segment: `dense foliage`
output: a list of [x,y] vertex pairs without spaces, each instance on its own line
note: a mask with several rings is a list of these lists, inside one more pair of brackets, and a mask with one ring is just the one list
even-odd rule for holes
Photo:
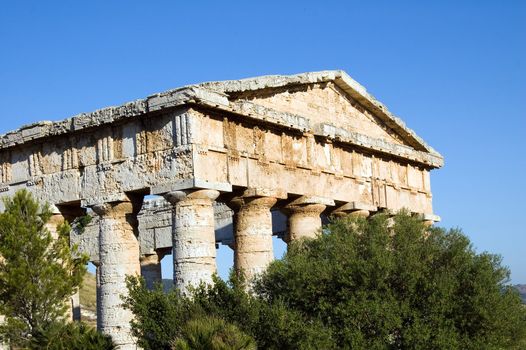
[[195,349],[222,350],[236,349],[241,350],[255,350],[256,346],[255,341],[249,336],[239,330],[235,325],[227,324],[224,320],[211,317],[200,317],[189,321],[183,326],[181,336],[173,341],[172,346],[172,350],[191,350]]
[[[137,344],[145,350],[162,349],[171,349],[177,339],[186,339],[190,321],[205,322],[207,318],[219,319],[236,326],[245,334],[255,339],[258,349],[328,349],[332,343],[329,334],[322,331],[323,326],[318,320],[309,321],[298,312],[288,309],[281,303],[270,304],[245,292],[244,284],[233,276],[228,283],[216,278],[213,286],[196,288],[191,297],[186,297],[173,290],[165,294],[160,284],[154,291],[147,290],[144,281],[136,277],[128,277],[129,296],[125,300],[124,305],[132,310],[135,316],[132,326],[133,333],[139,340]],[[252,349],[249,343],[248,347],[226,347],[223,349]]]
[[501,258],[487,253],[476,254],[468,239],[458,229],[447,231],[440,228],[426,229],[419,221],[407,215],[402,214],[390,219],[384,216],[376,216],[369,220],[345,220],[332,223],[327,228],[330,233],[318,239],[293,245],[284,259],[273,263],[258,285],[256,294],[272,303],[278,300],[293,309],[320,320],[331,329],[339,348],[373,348],[406,349],[412,348],[455,349],[493,349],[518,347],[526,329],[526,315],[516,291],[505,285],[509,279],[509,271],[501,265]]
[[116,348],[112,341],[111,337],[102,334],[98,332],[93,328],[83,323],[77,322],[63,323],[65,322],[57,322],[48,325],[45,329],[37,332],[31,340],[29,347],[30,349],[65,350],[112,350]]
[[46,226],[52,214],[48,206],[40,205],[27,191],[23,190],[16,193],[13,198],[4,199],[5,210],[0,216],[0,314],[5,316],[5,323],[0,326],[0,337],[14,346],[25,346],[39,333],[58,321],[63,320],[68,307],[66,302],[76,291],[86,270],[87,257],[75,258],[69,244],[68,234],[70,229],[66,222],[58,228],[59,237],[54,239]]
[[477,254],[466,237],[457,229],[447,231],[440,228],[427,229],[416,219],[404,213],[391,218],[379,214],[367,220],[350,218],[328,224],[320,238],[293,243],[282,260],[274,262],[247,294],[243,282],[233,276],[228,283],[216,279],[215,285],[198,287],[188,299],[175,292],[165,295],[160,289],[150,293],[138,279],[129,279],[131,293],[127,303],[138,317],[133,328],[145,349],[169,349],[170,341],[180,337],[186,324],[197,317],[215,317],[232,324],[255,339],[259,349],[520,349],[525,348],[526,312],[516,291],[508,285],[509,270],[503,267],[499,257],[488,253]]

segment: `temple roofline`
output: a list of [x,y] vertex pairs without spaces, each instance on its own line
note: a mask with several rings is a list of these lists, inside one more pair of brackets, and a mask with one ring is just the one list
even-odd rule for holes
[[[200,83],[162,92],[145,98],[126,103],[120,106],[107,107],[90,113],[82,113],[58,122],[43,121],[28,125],[0,136],[0,149],[10,148],[30,141],[52,136],[76,132],[85,129],[165,109],[183,106],[199,105],[226,110],[240,114],[239,101],[229,99],[233,94],[242,92],[276,88],[285,86],[329,82],[333,82],[396,132],[419,154],[428,154],[425,164],[437,168],[443,166],[443,157],[435,150],[424,142],[414,131],[407,127],[403,121],[388,111],[387,107],[377,100],[361,85],[343,71],[339,70],[312,72],[291,75],[274,75],[243,79]],[[419,155],[415,160],[421,163]],[[275,114],[280,112],[270,111]]]

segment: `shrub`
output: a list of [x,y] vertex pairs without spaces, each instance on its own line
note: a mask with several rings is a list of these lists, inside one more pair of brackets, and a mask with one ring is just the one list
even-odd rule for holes
[[96,331],[96,329],[90,327],[83,323],[77,322],[67,323],[57,322],[50,325],[44,330],[38,331],[32,339],[30,345],[30,349],[65,350],[112,350],[116,348],[112,341],[111,337],[102,334]]

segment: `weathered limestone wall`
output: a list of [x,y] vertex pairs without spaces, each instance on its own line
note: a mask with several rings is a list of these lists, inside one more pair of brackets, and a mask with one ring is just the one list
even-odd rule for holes
[[194,169],[195,177],[210,182],[229,183],[236,187],[255,188],[286,189],[289,194],[304,195],[329,198],[341,202],[358,202],[382,208],[398,209],[407,208],[416,213],[432,213],[431,194],[428,170],[417,164],[398,160],[391,156],[380,154],[374,155],[358,147],[345,146],[336,141],[320,139],[310,134],[287,134],[266,126],[237,118],[219,120],[218,116],[196,113],[195,123],[197,128],[211,131],[213,137],[197,136],[195,142],[200,143],[199,150],[194,157]]
[[[16,147],[12,149],[0,150],[0,159],[11,159],[1,164],[3,184],[0,189],[4,194],[11,195],[21,188],[28,188],[38,198],[54,204],[81,202],[85,206],[108,200],[122,199],[122,192],[141,190],[154,184],[192,177],[191,148],[188,143],[191,138],[192,127],[187,126],[184,130],[184,145],[178,140],[183,136],[174,129],[174,124],[187,119],[184,111],[175,111],[152,118],[144,118],[128,119],[116,124],[102,125],[96,129],[81,129],[77,132],[63,136],[36,140],[25,147]],[[37,125],[28,130],[40,129],[46,127]]]

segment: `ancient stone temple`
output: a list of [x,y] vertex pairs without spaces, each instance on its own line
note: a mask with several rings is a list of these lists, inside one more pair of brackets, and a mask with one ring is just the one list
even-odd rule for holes
[[209,280],[216,269],[216,244],[226,244],[234,250],[234,267],[249,278],[263,271],[273,258],[272,236],[276,235],[288,242],[317,235],[323,219],[331,215],[371,215],[378,212],[392,213],[405,208],[429,224],[438,220],[432,209],[430,170],[443,166],[443,158],[343,71],[325,71],[288,76],[269,76],[232,81],[212,82],[178,88],[119,106],[81,114],[59,122],[42,122],[23,127],[0,138],[0,191],[11,196],[19,189],[28,188],[38,199],[52,203],[57,219],[73,220],[84,215],[94,216],[90,226],[72,231],[71,236],[97,267],[98,301],[98,328],[110,335],[122,349],[136,348],[129,331],[130,312],[122,309],[120,295],[126,293],[125,275],[142,274],[150,285],[161,278],[160,260],[166,253],[173,253],[174,284],[184,291],[190,285]]

